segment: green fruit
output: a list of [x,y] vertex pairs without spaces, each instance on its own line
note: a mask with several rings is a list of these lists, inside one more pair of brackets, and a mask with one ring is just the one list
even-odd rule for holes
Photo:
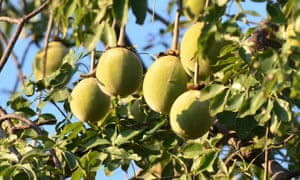
[[[48,44],[48,46],[46,59],[45,76],[49,75],[54,72],[62,65],[63,57],[67,54],[68,50],[63,44],[62,42],[58,41],[53,41]],[[42,66],[43,68],[43,57],[44,51],[42,50],[40,50],[35,56],[33,64],[33,74],[36,81],[43,79]]]
[[184,34],[181,42],[180,49],[180,58],[183,66],[186,72],[191,76],[193,76],[195,68],[195,62],[198,61],[199,65],[199,79],[203,80],[204,79],[210,75],[211,71],[211,65],[215,64],[216,63],[218,59],[218,55],[220,54],[220,50],[227,42],[218,37],[213,34],[209,35],[207,42],[206,48],[203,50],[203,54],[200,54],[199,51],[198,45],[198,41],[201,35],[203,25],[204,24],[199,22],[194,24],[189,28],[187,30]]
[[96,78],[88,78],[84,79],[77,84],[74,88],[70,95],[69,100],[71,112],[80,120],[86,122],[96,122],[98,121],[106,115],[109,109],[110,105],[110,97],[103,93],[99,87]]
[[116,48],[112,48],[104,52],[100,58],[97,67],[96,72],[96,76],[98,80],[99,85],[103,92],[111,96],[116,96],[118,95],[123,97],[129,95],[137,90],[142,80],[143,72],[142,65],[137,55],[133,52],[125,48],[118,47]]
[[201,95],[200,90],[189,90],[179,96],[175,101],[172,106],[170,113],[170,124],[173,131],[179,136],[185,139],[195,139],[200,137],[204,135],[210,128],[212,124],[212,120],[209,113],[209,102],[205,101],[203,102],[199,100]]
[[206,0],[184,0],[183,2],[184,8],[183,12],[186,17],[190,20],[194,20],[195,18],[199,17],[199,16],[204,9],[205,7]]
[[168,114],[170,110],[172,104],[177,97],[182,93],[187,90],[186,86],[189,79],[184,70],[182,66],[178,57],[169,55],[161,57],[154,62],[150,67],[146,73],[144,78],[143,87],[143,92],[146,103],[150,106],[150,108],[157,112],[162,113]]

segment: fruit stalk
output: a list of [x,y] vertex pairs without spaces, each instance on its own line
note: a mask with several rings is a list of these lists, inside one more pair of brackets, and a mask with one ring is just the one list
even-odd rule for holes
[[199,83],[199,75],[198,77],[199,71],[199,62],[197,59],[195,62],[194,77],[194,88],[197,88],[199,84],[198,81]]
[[125,39],[126,25],[124,24],[122,25],[121,25],[119,34],[119,38],[117,44],[117,46],[122,47],[126,46],[125,45]]
[[182,8],[182,0],[178,0],[178,8],[176,12],[174,26],[173,33],[173,37],[171,51],[175,52],[175,54],[179,54],[177,53],[178,51],[178,47],[179,31],[179,25],[180,19]]

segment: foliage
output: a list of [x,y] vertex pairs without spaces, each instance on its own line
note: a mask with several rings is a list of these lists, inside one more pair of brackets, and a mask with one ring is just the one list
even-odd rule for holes
[[[5,65],[14,45],[14,37],[28,39],[37,47],[43,47],[48,41],[47,36],[51,35],[52,39],[59,38],[69,47],[69,52],[64,58],[62,65],[53,73],[38,81],[33,81],[32,72],[26,72],[26,77],[22,77],[21,60],[17,59],[20,76],[18,82],[22,85],[6,99],[6,107],[0,107],[0,176],[4,179],[63,179],[67,177],[74,179],[94,179],[100,168],[104,166],[104,172],[109,177],[118,167],[127,172],[130,167],[138,167],[134,173],[132,179],[153,178],[203,179],[208,177],[212,179],[231,179],[235,177],[239,179],[271,177],[275,179],[279,177],[278,173],[285,177],[298,176],[300,167],[300,133],[299,129],[300,81],[299,44],[291,42],[299,41],[300,3],[296,0],[282,0],[275,2],[263,0],[251,0],[259,6],[266,5],[267,20],[250,27],[249,16],[260,16],[255,10],[244,10],[241,5],[245,0],[211,0],[208,7],[193,19],[180,18],[180,31],[182,32],[194,22],[204,22],[198,42],[199,55],[214,48],[209,38],[228,42],[219,51],[216,62],[212,64],[210,75],[199,83],[203,86],[201,90],[201,101],[210,100],[209,111],[215,122],[209,132],[202,137],[194,140],[184,140],[176,135],[170,128],[168,115],[155,112],[146,104],[142,92],[138,91],[126,97],[113,97],[109,113],[96,123],[79,122],[70,111],[68,99],[73,87],[80,79],[91,74],[78,76],[83,67],[91,65],[90,72],[105,49],[99,49],[99,45],[103,47],[116,47],[121,26],[126,24],[129,18],[135,18],[136,23],[142,26],[152,22],[145,21],[147,16],[153,16],[153,21],[162,21],[166,26],[161,31],[160,38],[171,34],[174,27],[174,22],[169,22],[162,18],[151,3],[146,0],[82,0],[22,1],[21,6],[16,6],[9,0],[0,1],[1,8],[0,17],[0,36],[4,52],[0,61],[0,74]],[[135,101],[139,101],[139,110],[144,113],[143,120],[136,119],[129,110]],[[170,0],[166,8],[170,16],[178,8],[177,1]],[[289,36],[286,29],[289,24],[294,24],[294,34]],[[50,125],[56,131],[51,134],[43,125]],[[231,14],[230,6],[237,6],[240,10]],[[133,46],[127,33],[125,40],[127,46]],[[149,43],[145,50],[153,48],[156,44]],[[68,85],[61,85],[67,79],[72,79]],[[53,112],[48,110],[49,104],[57,110]],[[84,62],[83,58],[91,58],[91,63]],[[28,57],[25,61],[33,61],[33,57]]]

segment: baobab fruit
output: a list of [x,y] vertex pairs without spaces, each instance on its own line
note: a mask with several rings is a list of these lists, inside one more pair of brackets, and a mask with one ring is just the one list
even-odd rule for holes
[[179,96],[174,102],[171,108],[170,115],[170,122],[171,128],[174,132],[176,134],[186,140],[199,138],[209,131],[212,124],[212,119],[209,113],[209,101],[200,101],[201,94],[199,90],[188,90]]
[[194,20],[195,18],[199,17],[202,11],[204,10],[205,6],[206,0],[184,0],[183,3],[183,12],[186,17],[190,20]]
[[218,61],[218,57],[220,53],[222,47],[229,42],[221,38],[217,33],[213,33],[209,34],[207,39],[205,48],[200,52],[199,49],[199,40],[202,34],[202,30],[204,25],[202,22],[194,23],[191,27],[190,26],[184,34],[180,46],[180,56],[181,62],[185,70],[190,76],[194,76],[195,62],[198,61],[199,67],[199,79],[202,80],[206,79],[212,71],[211,65],[213,65]]
[[96,75],[99,85],[103,92],[110,96],[118,96],[124,97],[130,95],[138,89],[140,84],[142,80],[143,72],[142,65],[138,56],[132,51],[126,48],[120,47],[116,47],[107,50],[103,53],[99,60],[96,71]]
[[[59,68],[62,64],[64,56],[67,54],[68,50],[66,46],[60,41],[51,41],[53,42],[49,42],[47,50],[46,62],[45,67],[45,76],[49,75],[59,69]],[[43,57],[44,51],[42,48],[35,56],[33,63],[33,74],[36,81],[43,79]]]
[[182,93],[187,90],[186,86],[189,79],[184,70],[182,66],[178,57],[177,56],[167,55],[168,56],[163,56],[157,59],[149,68],[145,75],[143,85],[143,94],[146,102],[150,108],[157,112],[162,113],[168,114],[170,110],[172,104],[178,96]]
[[186,72],[191,76],[193,76],[194,71],[195,67],[195,62],[198,61],[199,65],[199,79],[205,79],[210,73],[210,64],[208,60],[204,58],[203,54],[199,54],[198,51],[198,40],[201,35],[201,32],[203,27],[203,23],[197,23],[188,28],[187,30],[184,34],[181,42],[180,49],[180,56],[181,62]]
[[97,83],[97,82],[96,78],[92,77],[81,80],[76,86],[75,86],[70,95],[69,100],[71,112],[75,115],[75,117],[84,122],[91,122],[93,123],[98,121],[106,115],[109,109],[110,105],[110,96],[109,96],[102,92]]

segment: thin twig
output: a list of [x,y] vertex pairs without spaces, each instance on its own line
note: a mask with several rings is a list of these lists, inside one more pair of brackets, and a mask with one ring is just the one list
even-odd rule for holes
[[[38,126],[47,125],[51,125],[56,123],[57,122],[56,119],[51,119],[49,120],[48,120],[43,121],[39,122],[34,123]],[[29,125],[26,125],[22,126],[16,126],[12,127],[12,131],[15,133],[16,131],[20,131],[31,128],[31,126]]]
[[47,29],[44,41],[43,57],[42,61],[43,59],[42,68],[42,76],[44,79],[46,72],[47,56],[47,54],[48,44],[51,32],[53,21],[53,15],[51,12],[50,17],[48,21]]
[[19,24],[20,23],[20,19],[8,17],[9,16],[1,16],[0,19],[0,21],[2,21],[14,24]]
[[268,169],[269,165],[269,155],[268,142],[270,130],[270,121],[268,121],[266,127],[267,125],[266,129],[265,136],[266,145],[265,143],[265,155],[264,159],[265,167],[268,167],[266,168],[265,169],[264,176],[264,180],[268,180],[269,168]]

